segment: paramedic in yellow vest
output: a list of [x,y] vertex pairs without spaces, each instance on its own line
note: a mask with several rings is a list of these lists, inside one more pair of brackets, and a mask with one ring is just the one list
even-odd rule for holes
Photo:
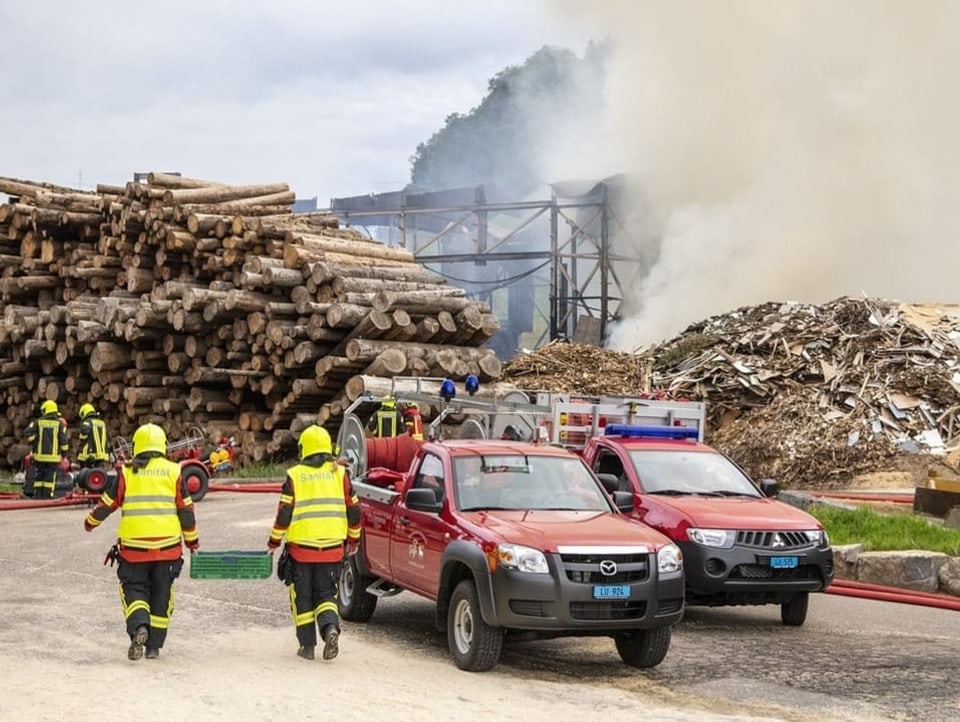
[[173,584],[183,566],[181,541],[194,553],[199,549],[199,542],[193,502],[180,475],[180,465],[166,458],[166,435],[161,427],[150,423],[138,427],[133,436],[133,459],[124,465],[115,489],[105,489],[98,504],[84,520],[84,529],[91,531],[100,525],[113,511],[120,509],[122,516],[118,526],[117,560],[121,602],[130,643],[127,655],[129,660],[149,659],[156,659],[165,642],[174,605]]
[[376,438],[386,438],[395,437],[405,432],[405,421],[402,414],[398,408],[396,400],[391,396],[384,396],[381,400],[379,409],[371,417],[368,423],[368,429]]
[[107,427],[104,421],[91,403],[84,403],[79,410],[81,425],[78,436],[80,444],[78,459],[80,465],[86,467],[102,467],[110,458],[107,448]]
[[292,581],[289,585],[290,604],[299,644],[298,655],[309,660],[314,659],[318,628],[324,645],[322,655],[324,661],[336,658],[341,630],[338,608],[338,580],[345,553],[355,553],[361,536],[359,503],[345,469],[333,456],[331,439],[324,427],[313,425],[303,430],[299,438],[299,463],[289,469],[282,488],[276,518],[268,540],[268,550],[273,553],[286,535],[286,549],[292,561]]
[[[25,433],[27,440],[32,445],[32,463],[36,471],[32,494],[35,499],[48,499],[54,497],[58,470],[61,459],[68,449],[68,438],[66,421],[60,417],[57,403],[51,400],[45,400],[40,407],[40,417],[30,422]],[[25,495],[29,491],[25,486]]]

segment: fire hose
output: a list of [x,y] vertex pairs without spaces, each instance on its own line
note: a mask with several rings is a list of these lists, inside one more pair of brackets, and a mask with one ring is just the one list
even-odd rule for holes
[[960,611],[960,597],[912,590],[849,580],[836,580],[826,589],[826,593],[872,600],[908,604]]

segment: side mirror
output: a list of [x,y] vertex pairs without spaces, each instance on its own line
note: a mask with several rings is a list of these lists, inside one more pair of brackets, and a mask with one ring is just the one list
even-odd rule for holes
[[762,479],[760,485],[761,493],[766,497],[772,498],[777,496],[779,493],[778,483],[772,479]]
[[619,481],[616,475],[608,473],[598,473],[597,476],[602,485],[608,494],[613,494],[619,489]]
[[633,496],[632,492],[622,491],[615,491],[613,494],[613,500],[616,507],[623,512],[633,512]]
[[437,501],[435,491],[430,488],[412,488],[407,491],[405,499],[405,503],[408,508],[412,510],[427,512],[439,512],[443,505]]

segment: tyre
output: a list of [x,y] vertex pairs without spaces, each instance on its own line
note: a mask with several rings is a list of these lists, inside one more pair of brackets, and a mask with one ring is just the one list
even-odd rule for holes
[[655,628],[640,630],[618,634],[614,637],[617,650],[623,662],[628,665],[637,668],[649,668],[654,667],[661,663],[665,657],[669,648],[672,634],[672,626],[663,626]]
[[198,502],[202,500],[208,491],[209,485],[209,475],[203,465],[198,463],[188,463],[181,466],[181,477],[186,484],[188,490],[194,502]]
[[781,604],[781,617],[783,625],[794,626],[803,626],[807,615],[809,599],[809,592],[800,592],[792,600]]
[[79,472],[78,479],[78,483],[81,488],[91,493],[98,494],[103,492],[107,482],[107,476],[105,470],[93,468],[94,469],[84,469]]
[[492,669],[498,661],[501,654],[503,641],[503,632],[500,628],[488,625],[482,618],[477,590],[473,581],[467,578],[458,584],[451,595],[447,617],[447,631],[448,647],[457,667],[466,671],[480,672]]
[[338,600],[339,612],[342,619],[353,622],[366,622],[372,617],[377,605],[378,597],[366,591],[367,586],[375,580],[371,577],[365,576],[361,574],[354,556],[347,556],[342,565],[339,586]]

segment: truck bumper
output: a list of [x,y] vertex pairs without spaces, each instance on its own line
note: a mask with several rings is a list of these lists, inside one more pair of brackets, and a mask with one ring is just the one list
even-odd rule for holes
[[558,575],[556,565],[551,563],[551,574],[533,574],[500,568],[494,574],[493,585],[497,625],[506,628],[570,635],[600,635],[624,630],[650,628],[675,624],[682,618],[684,606],[684,583],[682,573],[623,585],[629,589],[628,597],[613,599],[596,598],[593,590],[601,585],[571,581],[561,569]]
[[[738,546],[728,549],[709,548],[690,542],[681,542],[686,576],[686,595],[688,604],[714,606],[782,603],[791,599],[799,592],[815,592],[824,590],[833,580],[834,571],[832,550],[812,547],[774,552]],[[796,557],[796,566],[777,568],[770,559]]]

